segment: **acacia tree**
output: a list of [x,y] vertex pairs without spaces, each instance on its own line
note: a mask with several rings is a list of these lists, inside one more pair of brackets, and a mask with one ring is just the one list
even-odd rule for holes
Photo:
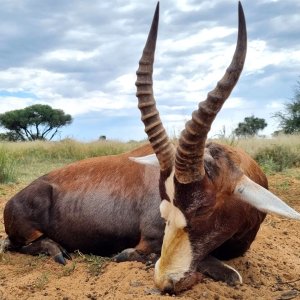
[[11,131],[7,131],[9,132],[1,133],[0,134],[0,141],[21,141],[24,139],[21,139],[19,135],[18,136],[15,132]]
[[47,139],[52,140],[57,133],[60,128],[71,123],[72,119],[71,115],[64,113],[63,110],[51,108],[49,105],[36,104],[22,109],[10,111],[0,114],[0,125],[5,128],[9,130],[8,135],[16,137],[15,140],[45,140]]
[[279,121],[280,132],[287,134],[299,133],[300,131],[300,81],[298,81],[294,96],[291,100],[290,102],[285,104],[285,110],[282,112],[278,112],[274,114],[274,117],[278,119]]
[[258,131],[264,129],[267,125],[267,124],[263,118],[259,118],[255,117],[252,115],[252,116],[244,118],[244,122],[242,122],[238,123],[238,127],[234,130],[234,132],[237,136],[241,136],[244,137],[257,135]]

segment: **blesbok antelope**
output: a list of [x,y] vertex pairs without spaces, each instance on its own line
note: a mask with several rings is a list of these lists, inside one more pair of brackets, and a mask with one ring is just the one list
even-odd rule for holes
[[153,94],[152,74],[157,35],[159,15],[159,3],[156,9],[147,41],[140,60],[136,83],[139,106],[147,135],[155,154],[134,160],[141,163],[160,166],[160,176],[159,183],[161,200],[160,211],[166,223],[161,255],[155,266],[155,283],[162,291],[175,293],[190,287],[200,279],[199,271],[232,284],[243,280],[237,271],[217,259],[225,260],[240,256],[249,249],[267,212],[275,212],[287,217],[300,220],[300,215],[267,190],[268,186],[267,178],[254,160],[240,150],[214,143],[206,143],[208,133],[214,119],[236,84],[243,68],[246,56],[247,38],[245,18],[241,3],[239,2],[239,20],[237,46],[230,65],[214,90],[208,93],[207,99],[199,104],[198,109],[192,113],[192,118],[186,124],[179,138],[178,146],[174,147],[167,135],[159,116]]
[[153,95],[152,86],[152,73],[158,25],[159,6],[157,6],[150,31],[137,74],[137,94],[143,122],[151,144],[121,155],[86,159],[53,171],[37,179],[7,202],[4,212],[5,229],[8,236],[1,246],[6,249],[34,255],[45,253],[53,257],[58,263],[66,264],[65,258],[71,258],[67,251],[77,250],[106,256],[123,251],[116,256],[117,261],[130,260],[146,261],[153,253],[162,254],[155,267],[155,282],[162,291],[177,292],[188,288],[198,280],[200,271],[218,280],[233,284],[240,281],[242,277],[234,270],[217,259],[227,259],[241,255],[248,249],[254,238],[266,212],[274,212],[290,218],[300,219],[300,215],[267,190],[267,179],[256,163],[242,151],[214,143],[205,144],[207,134],[214,118],[236,83],[243,67],[246,51],[246,30],[242,8],[239,3],[239,30],[237,48],[231,64],[216,89],[209,93],[208,99],[202,102],[182,133],[177,148],[170,141],[160,120]]

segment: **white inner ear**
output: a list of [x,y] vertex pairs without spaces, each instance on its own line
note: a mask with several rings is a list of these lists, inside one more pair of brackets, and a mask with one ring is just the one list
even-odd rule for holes
[[129,157],[130,160],[140,164],[146,165],[150,165],[154,166],[159,167],[159,162],[155,154],[153,154],[149,155],[140,157]]
[[259,210],[266,213],[273,213],[289,218],[293,219],[300,220],[300,214],[284,202],[279,198],[266,189],[256,183],[246,176],[244,175],[235,187],[234,194],[238,195],[240,199],[255,207]]

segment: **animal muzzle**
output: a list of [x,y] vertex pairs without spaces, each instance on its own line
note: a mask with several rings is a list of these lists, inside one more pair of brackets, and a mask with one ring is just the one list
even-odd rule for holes
[[155,283],[162,293],[171,295],[175,294],[175,295],[181,292],[189,289],[196,284],[202,281],[203,277],[204,276],[200,273],[195,271],[196,272],[186,272],[183,277],[178,280],[176,278],[175,280],[176,276],[175,274],[169,274],[171,275],[161,277],[155,276]]
[[171,279],[168,281],[166,283],[162,290],[163,293],[167,293],[171,295],[173,294],[177,294],[181,292],[189,289],[196,284],[202,281],[203,277],[202,273],[196,272],[189,272],[182,278],[178,281],[175,281]]

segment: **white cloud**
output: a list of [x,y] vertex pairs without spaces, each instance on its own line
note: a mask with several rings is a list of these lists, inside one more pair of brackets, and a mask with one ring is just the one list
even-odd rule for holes
[[133,73],[126,73],[128,74],[124,74],[109,82],[106,86],[106,88],[110,89],[112,91],[112,95],[117,94],[129,94],[134,95],[135,93],[135,86],[134,84],[136,80],[136,75]]
[[10,68],[0,72],[0,88],[9,91],[18,91],[22,90],[29,91],[37,95],[45,95],[46,91],[50,91],[54,92],[61,84],[67,80],[67,75],[63,74],[55,73],[42,69],[19,68]]
[[276,100],[274,101],[273,101],[267,104],[266,107],[268,109],[279,111],[283,109],[284,107],[284,102],[286,101],[282,100]]
[[270,20],[270,25],[275,28],[278,28],[278,31],[288,31],[294,26],[292,25],[299,24],[300,22],[300,17],[298,13],[293,14],[277,16],[275,17]]
[[51,103],[53,107],[62,109],[66,112],[74,116],[75,116],[91,112],[103,111],[105,114],[105,110],[117,110],[128,109],[133,107],[137,107],[135,103],[130,103],[126,97],[120,98],[117,96],[100,92],[92,92],[87,94],[84,98],[66,98],[52,99]]
[[35,102],[30,98],[22,98],[5,96],[0,96],[0,113],[4,113],[7,111],[19,109],[22,109],[28,106],[33,104]]
[[235,28],[230,28],[222,26],[217,26],[217,27],[201,29],[196,33],[190,34],[187,32],[185,37],[179,38],[174,37],[174,38],[161,41],[159,47],[159,51],[162,55],[167,54],[171,52],[179,52],[186,51],[192,48],[197,47],[200,45],[206,44],[210,41],[214,41],[215,44],[218,40],[218,39],[222,39],[236,32],[238,30]]
[[[101,91],[85,91],[80,82],[76,82],[65,74],[54,73],[41,69],[28,69],[20,68],[18,69],[10,69],[5,72],[0,72],[0,89],[6,86],[5,90],[9,92],[24,92],[32,94],[34,97],[30,98],[4,97],[0,97],[1,103],[0,108],[2,112],[15,109],[22,108],[35,103],[48,104],[56,108],[62,109],[66,112],[74,116],[87,113],[93,111],[114,110],[127,109],[136,105],[130,102],[127,97],[120,94],[128,92],[127,87],[130,85],[126,82],[133,79],[127,79],[131,76],[124,75],[114,82],[114,87],[117,92],[108,94]],[[59,91],[69,87],[78,92],[78,97],[68,97]]]
[[224,104],[222,109],[231,109],[240,108],[246,105],[247,104],[245,100],[243,98],[235,97],[230,97]]
[[[200,5],[199,3],[195,4],[195,2],[187,0],[177,0],[176,3],[178,9],[184,12],[196,11],[201,10],[209,10],[215,7],[218,3],[223,2],[223,4],[226,0],[221,0],[209,1],[211,0],[205,1],[201,1]],[[235,1],[231,0],[227,0],[227,3],[228,2],[235,3]]]
[[287,66],[291,67],[300,66],[300,49],[285,49],[287,48],[272,49],[269,47],[267,42],[262,40],[254,40],[250,42],[248,48],[245,70],[248,73],[253,73],[258,72],[262,70],[268,66]]
[[65,49],[60,49],[48,52],[47,52],[43,55],[42,59],[49,60],[58,60],[63,61],[72,60],[81,61],[92,58],[98,55],[99,51],[98,50],[88,51],[84,51]]

